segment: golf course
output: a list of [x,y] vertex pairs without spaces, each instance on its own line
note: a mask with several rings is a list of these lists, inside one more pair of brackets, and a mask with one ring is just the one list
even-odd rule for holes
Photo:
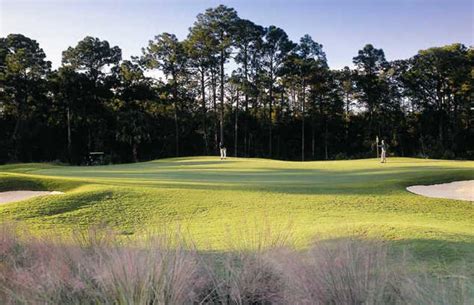
[[3,220],[19,222],[38,234],[50,232],[70,232],[74,230],[86,230],[92,226],[104,225],[129,238],[138,238],[147,232],[153,232],[175,224],[202,249],[225,250],[230,247],[229,241],[245,244],[254,237],[254,232],[269,226],[275,231],[286,231],[292,242],[303,249],[315,239],[344,237],[353,235],[378,238],[408,247],[425,260],[435,263],[474,263],[474,207],[472,202],[446,199],[430,198],[410,193],[405,188],[409,186],[474,179],[474,161],[451,161],[405,158],[393,158],[383,165],[374,159],[339,161],[291,162],[262,159],[232,158],[222,161],[214,157],[190,157],[166,159],[132,164],[81,167],[46,164],[13,164],[0,167],[0,191],[24,190],[61,191],[65,194],[38,197],[0,205],[0,216]]
[[1,5],[0,40],[0,305],[374,305],[474,305],[474,48],[472,44],[472,1],[378,1],[374,0],[230,1],[29,1],[7,0]]

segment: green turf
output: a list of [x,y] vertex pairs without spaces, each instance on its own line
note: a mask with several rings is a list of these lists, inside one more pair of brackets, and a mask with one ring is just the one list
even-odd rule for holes
[[474,264],[474,207],[473,202],[428,198],[412,194],[404,190],[407,185],[474,179],[474,161],[450,161],[403,158],[391,158],[387,164],[379,164],[376,159],[347,161],[305,162],[289,162],[260,159],[230,158],[223,162],[213,157],[193,157],[169,159],[133,164],[87,167],[79,167],[42,164],[21,164],[0,166],[0,191],[17,189],[66,191],[64,195],[37,198],[0,206],[0,219],[19,220],[35,230],[62,232],[97,224],[106,224],[129,236],[139,236],[142,232],[159,228],[166,224],[178,224],[202,247],[226,249],[233,234],[244,240],[249,228],[262,226],[265,222],[273,227],[284,228],[290,223],[293,237],[298,245],[305,245],[315,236],[336,236],[355,234],[380,237],[415,248],[417,253],[427,258],[451,260],[463,259]]

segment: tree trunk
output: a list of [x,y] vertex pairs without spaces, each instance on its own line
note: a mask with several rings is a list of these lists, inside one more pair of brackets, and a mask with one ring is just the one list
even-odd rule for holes
[[303,80],[302,85],[302,128],[301,151],[302,161],[306,160],[305,159],[305,85],[306,87],[304,78]]
[[173,77],[174,81],[173,88],[173,99],[174,113],[175,133],[175,155],[176,157],[179,156],[179,132],[178,113],[178,109],[177,102],[178,104],[177,94],[177,90],[176,79],[177,78]]
[[245,93],[245,108],[244,123],[243,121],[244,127],[244,156],[248,156],[248,142],[247,144],[248,138],[248,106],[249,102],[248,91],[248,86],[249,82],[248,77],[248,59],[247,48],[245,48],[244,57],[244,62],[245,90],[244,95]]
[[234,130],[235,134],[234,135],[234,156],[237,157],[238,155],[238,122],[239,104],[239,93],[237,90],[237,96],[235,114],[235,123]]
[[13,149],[13,155],[9,158],[13,159],[9,161],[18,161],[18,157],[20,148],[20,140],[21,136],[19,136],[20,131],[22,123],[22,120],[20,115],[18,115],[15,125],[14,130],[12,135]]
[[280,138],[280,133],[278,133],[277,138],[277,150],[276,155],[278,159],[280,158],[281,154],[280,140],[281,136]]
[[314,119],[313,117],[311,121],[312,131],[312,140],[311,144],[312,156],[313,161],[315,158],[315,126]]
[[438,81],[437,88],[437,94],[438,114],[439,118],[438,123],[438,142],[439,146],[443,151],[444,149],[444,134],[443,136],[444,131],[443,112],[443,95],[441,91],[442,90],[442,86],[440,81]]
[[420,142],[421,152],[423,157],[426,157],[425,151],[425,147],[423,139],[423,133],[420,133],[420,139],[419,137]]
[[26,112],[28,100],[28,93],[26,90],[24,100],[20,98],[18,100],[18,111],[17,118],[12,136],[13,144],[14,145],[13,150],[13,155],[12,157],[13,161],[18,161],[21,148],[21,141],[23,137],[23,127],[24,123],[23,116]]
[[213,104],[214,124],[214,149],[218,151],[218,125],[217,96],[216,90],[217,88],[215,71],[213,69],[211,73],[212,92]]
[[205,71],[203,67],[201,70],[201,84],[202,104],[202,117],[203,115],[202,121],[203,119],[202,126],[203,130],[204,150],[204,155],[208,155],[209,152],[208,147],[207,128],[206,119],[206,108],[205,87]]
[[451,122],[452,122],[451,126],[450,139],[451,143],[450,143],[453,150],[453,151],[457,151],[457,147],[456,143],[455,138],[458,133],[458,104],[455,97],[453,101],[451,97],[450,99],[453,106],[452,117]]
[[71,118],[70,107],[68,104],[67,109],[67,142],[68,160],[70,164],[72,160],[72,147],[71,128]]
[[220,60],[220,110],[220,142],[224,145],[225,145],[224,138],[224,62],[225,60],[224,55],[224,51],[225,50],[221,49]]
[[349,96],[346,92],[345,100],[346,98],[346,121],[350,120],[349,119],[349,106],[350,102],[349,100]]
[[244,124],[244,157],[248,157],[248,118],[249,114],[248,109],[248,95],[249,94],[245,93],[245,107]]
[[438,140],[440,148],[444,149],[444,145],[443,128],[443,115],[440,111],[438,125]]
[[272,114],[273,94],[273,62],[271,59],[270,66],[271,64],[270,74],[270,78],[269,97],[269,156],[271,159],[272,155],[272,126],[273,128],[272,119]]
[[440,108],[438,112],[438,118],[439,116],[438,123],[438,140],[439,146],[443,151],[444,149],[444,114],[442,108],[441,108],[442,106],[440,104]]
[[179,132],[178,115],[177,104],[175,101],[174,106],[174,113],[175,131],[175,155],[178,156],[179,156]]
[[328,157],[328,132],[327,119],[325,119],[325,132],[324,136],[325,150],[325,160],[326,160],[330,159]]
[[[278,138],[277,147],[277,158],[281,158],[281,148],[280,144],[281,132],[278,132],[277,140]],[[284,98],[284,90],[282,87],[281,94],[281,98],[280,102],[282,109],[281,109],[283,112]],[[287,106],[286,109],[287,110],[289,110]]]
[[138,146],[136,142],[133,142],[132,145],[132,150],[133,162],[138,162]]
[[345,136],[346,144],[349,140],[349,126],[350,122],[349,109],[350,102],[349,98],[349,94],[346,93],[346,109],[345,126]]

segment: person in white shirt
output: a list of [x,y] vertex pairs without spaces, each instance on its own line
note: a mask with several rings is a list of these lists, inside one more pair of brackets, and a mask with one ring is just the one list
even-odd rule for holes
[[226,159],[226,148],[221,141],[219,145],[220,149],[220,154],[221,160]]

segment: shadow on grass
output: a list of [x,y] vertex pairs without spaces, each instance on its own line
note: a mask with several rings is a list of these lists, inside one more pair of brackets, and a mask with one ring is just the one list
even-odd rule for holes
[[36,177],[31,177],[12,174],[4,174],[0,173],[0,192],[7,191],[23,190],[38,191],[67,191],[85,184],[84,182],[80,181],[69,180],[65,180],[60,178]]
[[[474,238],[469,236],[472,240],[471,242],[465,241],[451,241],[436,239],[418,239],[392,240],[375,239],[388,246],[388,254],[393,261],[398,261],[406,260],[408,264],[417,267],[427,268],[431,272],[451,274],[459,272],[463,273],[468,276],[474,277]],[[243,251],[238,249],[231,249],[227,251],[221,250],[222,251],[202,250],[198,252],[202,255],[211,258],[217,262],[227,255],[231,254],[236,251]],[[336,246],[349,237],[345,237],[321,240],[314,242],[317,244],[324,245],[329,249]],[[364,238],[355,236],[354,238],[363,242]],[[310,247],[299,251],[305,252],[311,249],[312,245]]]
[[[474,268],[474,236],[465,236],[465,241],[454,241],[435,239],[412,239],[393,241],[388,242],[396,249],[395,255],[401,255],[401,249],[408,249],[417,261],[422,261],[433,266],[439,265],[440,266],[456,263],[467,264]],[[474,274],[474,269],[470,269],[473,276]]]
[[172,179],[144,179],[125,181],[121,179],[107,179],[106,181],[94,180],[94,183],[164,189],[200,190],[219,191],[238,191],[265,192],[285,194],[308,195],[387,195],[399,192],[406,192],[405,188],[412,185],[444,183],[448,182],[474,179],[473,174],[465,170],[461,171],[440,172],[413,174],[415,176],[397,175],[391,175],[383,177],[372,177],[368,179],[352,179],[348,177],[339,177],[335,175],[320,176],[313,178],[309,175],[306,179],[300,176],[282,179],[281,175],[268,176],[264,175],[257,176],[247,175],[239,175],[238,179],[230,180],[223,176],[213,175],[202,175],[204,179],[183,179],[179,177]]
[[[22,220],[46,216],[54,216],[74,211],[92,205],[97,204],[113,195],[113,191],[95,191],[93,192],[79,193],[62,197],[61,199],[56,198],[52,199],[47,197],[41,198],[36,198],[19,202],[12,203],[4,206],[5,210],[3,211],[5,214],[9,214],[9,208],[12,208],[16,215],[12,215],[15,220]],[[30,204],[30,200],[35,200],[36,204]]]
[[[135,167],[133,171],[126,171],[122,165],[106,171],[105,167],[73,169],[69,171],[59,170],[48,171],[40,174],[80,179],[93,183],[123,185],[132,185],[148,187],[194,189],[235,190],[263,190],[280,193],[301,194],[333,194],[340,192],[354,194],[375,194],[384,193],[386,186],[401,189],[414,184],[430,184],[457,180],[474,179],[474,173],[470,168],[454,167],[440,167],[432,166],[408,168],[404,167],[387,167],[364,169],[331,170],[323,169],[287,169],[261,168],[245,171],[215,167],[189,169],[176,166],[177,162],[171,162],[164,166],[176,167],[176,169],[145,168],[141,171]],[[182,164],[207,164],[220,163],[215,161],[205,161],[201,162],[189,161]]]

